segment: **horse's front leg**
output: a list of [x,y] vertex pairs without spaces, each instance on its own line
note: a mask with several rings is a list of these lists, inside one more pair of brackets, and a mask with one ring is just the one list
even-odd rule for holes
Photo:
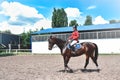
[[73,71],[68,65],[68,63],[70,59],[70,57],[66,56],[64,56],[64,67],[66,69],[64,69],[66,73],[68,68],[69,72],[73,72]]

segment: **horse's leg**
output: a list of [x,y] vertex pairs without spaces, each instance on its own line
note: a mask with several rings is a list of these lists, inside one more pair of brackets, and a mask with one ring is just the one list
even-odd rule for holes
[[96,57],[91,57],[91,58],[95,64],[99,73],[100,69],[98,68],[98,64],[96,59],[94,58]]
[[65,57],[63,57],[64,59],[64,69],[65,73],[67,70],[67,66],[66,62]]
[[66,56],[63,56],[64,60],[64,67],[65,73],[67,71],[67,67],[68,67],[66,59]]
[[70,57],[66,56],[64,56],[64,64],[65,71],[66,73],[67,69],[71,70],[69,71],[72,72],[72,69],[67,65],[70,59]]
[[86,60],[84,68],[85,70],[89,62],[89,57],[86,53]]
[[94,58],[96,57],[91,57],[91,58],[95,64],[98,69],[98,64],[96,59]]

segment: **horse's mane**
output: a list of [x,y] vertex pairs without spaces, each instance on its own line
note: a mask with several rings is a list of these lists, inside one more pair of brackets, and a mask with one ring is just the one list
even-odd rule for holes
[[58,43],[59,42],[66,43],[66,41],[59,38],[57,38],[55,37]]

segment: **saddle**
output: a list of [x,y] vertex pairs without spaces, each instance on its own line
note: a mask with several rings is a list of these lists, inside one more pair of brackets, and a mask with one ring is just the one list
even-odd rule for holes
[[74,52],[81,48],[82,47],[80,43],[77,43],[71,46],[69,45],[71,44],[68,44],[67,48],[73,51]]

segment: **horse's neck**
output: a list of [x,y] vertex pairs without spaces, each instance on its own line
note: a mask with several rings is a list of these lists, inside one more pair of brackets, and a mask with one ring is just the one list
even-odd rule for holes
[[56,44],[60,49],[61,50],[64,48],[66,41],[64,41],[60,39],[56,39]]

